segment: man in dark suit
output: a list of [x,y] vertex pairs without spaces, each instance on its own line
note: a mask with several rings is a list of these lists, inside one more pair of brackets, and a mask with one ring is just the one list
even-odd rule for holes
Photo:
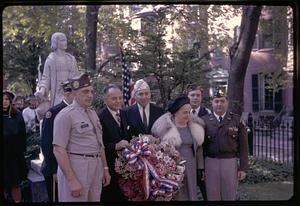
[[129,140],[126,134],[126,125],[124,113],[121,109],[123,102],[122,92],[119,87],[114,84],[110,84],[104,88],[104,101],[106,106],[99,111],[98,114],[102,127],[103,137],[103,143],[104,143],[107,160],[110,176],[111,174],[111,181],[109,186],[103,188],[101,196],[101,202],[123,202],[129,200],[122,193],[118,183],[118,176],[114,169],[115,160],[117,157],[117,151],[120,151],[127,146],[129,146]]
[[134,95],[136,102],[137,103],[125,109],[126,115],[127,129],[131,137],[136,136],[140,134],[150,134],[150,132],[154,122],[162,115],[164,114],[164,110],[161,108],[152,103],[150,103],[151,97],[151,93],[149,85],[142,79],[140,79],[135,83],[134,88]]
[[[69,81],[66,81],[61,84],[64,94],[64,98],[62,102],[55,106],[51,108],[47,111],[42,123],[41,143],[41,147],[44,158],[41,168],[41,172],[43,173],[45,179],[49,200],[50,202],[55,201],[57,201],[57,196],[56,194],[55,196],[55,200],[53,200],[53,185],[56,178],[55,177],[57,170],[57,162],[55,157],[54,156],[53,151],[53,147],[52,143],[53,139],[53,130],[54,120],[57,114],[64,108],[68,105],[72,103],[74,96],[73,92],[72,91],[71,86]],[[57,190],[56,193],[57,194]]]
[[[190,100],[190,104],[192,108],[191,111],[191,115],[193,115],[197,116],[201,118],[203,116],[207,114],[209,114],[212,112],[207,108],[201,106],[203,90],[201,87],[194,83],[193,84],[189,84],[186,89],[186,95],[188,96]],[[198,169],[197,174],[197,183],[200,189],[202,196],[204,200],[207,200],[207,196],[206,191],[204,179],[204,164],[203,149],[202,146],[201,147],[198,151],[202,154],[198,155],[203,157],[203,158],[199,159],[198,163],[197,163],[200,169]]]

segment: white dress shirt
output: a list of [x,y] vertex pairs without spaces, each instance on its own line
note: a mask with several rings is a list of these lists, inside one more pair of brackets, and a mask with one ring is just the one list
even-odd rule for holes
[[[147,125],[149,125],[149,121],[150,109],[150,103],[146,105],[145,108],[145,112],[147,120]],[[142,120],[143,120],[143,108],[140,104],[136,104],[138,105],[139,112]]]

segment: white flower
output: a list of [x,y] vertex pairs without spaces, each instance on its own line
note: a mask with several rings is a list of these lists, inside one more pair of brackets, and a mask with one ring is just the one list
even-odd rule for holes
[[164,155],[163,154],[161,151],[159,151],[157,152],[156,153],[157,160],[158,158],[159,160],[163,158]]

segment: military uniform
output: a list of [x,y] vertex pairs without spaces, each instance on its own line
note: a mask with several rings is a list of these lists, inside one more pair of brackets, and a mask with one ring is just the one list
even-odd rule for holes
[[54,121],[54,135],[53,144],[65,148],[69,155],[70,162],[73,170],[76,176],[83,187],[83,194],[78,197],[73,197],[69,188],[67,179],[64,175],[60,167],[58,166],[57,176],[58,182],[58,191],[59,201],[63,202],[66,201],[100,201],[102,186],[103,167],[101,159],[101,155],[100,151],[103,146],[101,124],[95,111],[91,109],[85,109],[80,106],[78,102],[75,99],[72,104],[63,109],[57,116]]
[[61,103],[51,108],[47,111],[42,123],[42,124],[41,147],[44,158],[41,168],[41,172],[43,173],[45,180],[47,188],[49,199],[51,202],[52,200],[53,193],[52,189],[53,181],[52,177],[54,173],[55,175],[57,171],[57,162],[55,157],[53,153],[53,147],[52,143],[53,139],[53,128],[54,120],[57,114],[64,108],[68,105],[64,100]]
[[[214,113],[208,114],[202,117],[206,124],[205,131],[205,141],[203,145],[204,150],[205,162],[206,185],[208,200],[235,200],[238,183],[237,176],[237,171],[246,171],[248,167],[248,151],[247,134],[245,126],[240,116],[227,111],[222,122],[218,121]],[[237,159],[239,159],[239,167],[237,164]]]

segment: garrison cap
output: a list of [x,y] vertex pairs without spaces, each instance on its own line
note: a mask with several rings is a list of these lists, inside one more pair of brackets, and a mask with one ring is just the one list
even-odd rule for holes
[[69,80],[67,80],[63,82],[62,81],[61,85],[63,89],[64,92],[71,92],[72,90],[72,88]]
[[71,79],[70,78],[70,82],[72,90],[77,90],[81,88],[91,86],[90,79],[88,75],[88,74],[85,73],[78,76]]
[[146,81],[145,81],[142,79],[141,79],[137,81],[136,82],[134,85],[134,91],[135,93],[139,91],[145,89],[149,89],[150,91],[150,88]]
[[227,96],[223,90],[219,88],[216,88],[216,89],[212,98],[212,99],[216,98],[220,98],[225,97],[227,98]]

